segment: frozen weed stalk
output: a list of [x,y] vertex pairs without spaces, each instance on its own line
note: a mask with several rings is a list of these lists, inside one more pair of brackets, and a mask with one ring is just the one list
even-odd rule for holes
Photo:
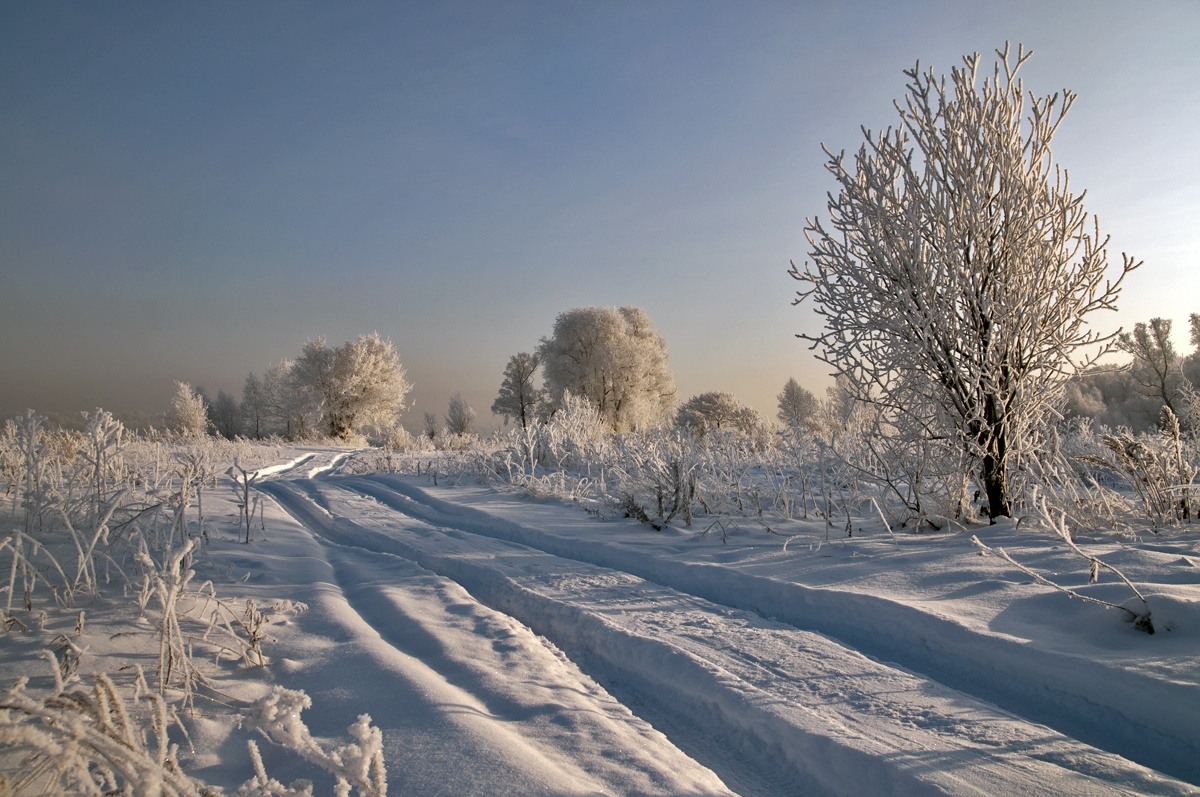
[[1049,527],[1067,546],[1071,551],[1087,561],[1089,570],[1089,583],[1096,583],[1101,570],[1108,570],[1130,589],[1140,609],[1136,610],[1080,592],[1057,583],[1017,561],[1002,548],[993,548],[986,545],[973,535],[971,540],[983,553],[995,555],[1032,577],[1038,582],[1064,593],[1073,598],[1077,598],[1118,610],[1139,630],[1149,634],[1155,633],[1150,606],[1141,591],[1119,569],[1081,550],[1072,537],[1067,525],[1065,512],[1055,512],[1049,509],[1045,500],[1035,489],[1032,501],[1044,525]]
[[[274,599],[268,612],[253,600],[233,601],[219,598],[212,582],[197,583],[192,563],[209,531],[202,490],[214,487],[219,470],[211,464],[230,456],[235,464],[228,472],[242,511],[235,529],[248,534],[253,521],[255,473],[242,463],[280,458],[281,453],[240,442],[222,442],[199,436],[178,444],[132,437],[107,411],[83,415],[83,433],[54,429],[33,412],[5,423],[0,438],[0,466],[6,487],[5,506],[13,526],[0,539],[0,634],[44,635],[40,656],[53,678],[51,688],[37,690],[24,678],[0,694],[0,794],[75,794],[216,795],[219,790],[183,773],[173,742],[187,737],[176,711],[195,711],[197,697],[209,701],[209,711],[238,711],[238,701],[216,690],[206,661],[234,660],[247,668],[267,665],[265,646],[274,617],[305,611],[303,603]],[[320,751],[337,775],[339,793],[383,794],[384,782],[379,733],[365,720],[353,726],[354,743]],[[152,686],[138,668],[131,684],[129,671],[83,676],[103,668],[105,652],[94,653],[84,629],[117,629],[112,639],[144,638],[157,661]],[[259,760],[252,778],[237,791],[243,795],[312,794],[311,787],[288,791],[267,777]]]
[[225,472],[233,480],[232,489],[237,497],[240,514],[240,519],[243,523],[245,532],[244,543],[249,545],[254,504],[251,503],[250,488],[259,476],[259,472],[249,472],[240,466],[236,457],[232,466]]
[[0,771],[0,792],[7,794],[127,794],[196,797],[213,793],[203,783],[184,774],[178,765],[178,747],[168,739],[171,727],[184,731],[177,715],[161,696],[147,689],[139,670],[130,698],[105,674],[96,675],[91,689],[67,691],[56,670],[56,689],[42,698],[30,693],[26,676],[19,679],[0,697],[0,733],[6,744],[5,766]]
[[[365,797],[385,797],[387,790],[386,770],[382,750],[382,732],[372,725],[370,716],[364,713],[347,729],[354,741],[330,750],[325,749],[311,734],[299,714],[313,705],[305,692],[275,686],[269,694],[254,704],[246,713],[243,724],[246,728],[259,731],[268,739],[298,754],[307,761],[333,774],[336,779],[335,794],[349,796],[352,787]],[[250,741],[251,754],[261,778],[261,758],[253,741]]]

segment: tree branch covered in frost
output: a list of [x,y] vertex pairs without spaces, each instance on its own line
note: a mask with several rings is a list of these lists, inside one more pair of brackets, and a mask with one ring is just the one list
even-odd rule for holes
[[1089,583],[1096,583],[1101,570],[1109,571],[1128,587],[1142,608],[1138,611],[1095,597],[1061,585],[1017,561],[1002,548],[993,548],[986,545],[973,535],[971,540],[982,552],[998,556],[1042,584],[1063,592],[1069,596],[1119,610],[1132,622],[1135,628],[1150,634],[1155,633],[1150,607],[1141,591],[1117,568],[1083,551],[1074,540],[1067,525],[1065,512],[1056,512],[1050,509],[1044,497],[1037,495],[1035,490],[1033,502],[1044,526],[1048,526],[1069,550],[1088,562],[1089,572]]

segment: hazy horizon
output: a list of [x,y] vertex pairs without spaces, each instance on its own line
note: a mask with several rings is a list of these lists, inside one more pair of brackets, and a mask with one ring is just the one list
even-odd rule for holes
[[1111,264],[1126,250],[1147,263],[1127,281],[1119,315],[1094,319],[1103,329],[1164,316],[1174,321],[1182,349],[1200,278],[1200,164],[1193,138],[1200,111],[1199,5],[1180,1],[1134,5],[1077,1],[1056,3],[662,3],[232,4],[179,5],[3,4],[0,13],[0,419],[25,411],[68,414],[100,407],[125,415],[165,411],[175,379],[240,396],[243,382],[320,335],[335,344],[376,330],[394,342],[414,387],[405,423],[416,428],[426,410],[442,415],[452,393],[468,398],[484,428],[509,355],[533,350],[561,312],[584,305],[643,306],[669,343],[680,399],[720,389],[774,418],[776,395],[790,376],[819,394],[827,372],[793,333],[815,328],[812,310],[792,308],[788,259],[805,260],[804,217],[826,216],[824,195],[834,187],[821,148],[857,150],[863,127],[893,125],[906,70],[917,61],[945,74],[966,54],[1020,42],[1036,53],[1023,72],[1027,90],[1041,96],[1068,87],[1080,96],[1054,142],[1053,153],[1110,241]]

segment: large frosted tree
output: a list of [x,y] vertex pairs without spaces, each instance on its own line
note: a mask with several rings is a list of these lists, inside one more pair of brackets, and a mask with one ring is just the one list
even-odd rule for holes
[[789,273],[804,284],[796,302],[811,299],[825,327],[819,334],[803,334],[861,399],[875,402],[900,433],[952,440],[964,450],[985,493],[991,517],[1012,514],[1011,466],[1058,400],[1063,378],[1112,346],[1112,339],[1090,330],[1084,320],[1096,310],[1114,309],[1122,279],[1137,264],[1126,255],[1110,281],[1106,238],[1068,185],[1067,173],[1051,161],[1050,142],[1076,96],[1068,91],[1043,97],[1026,95],[1018,74],[1029,55],[1019,48],[1014,59],[1006,45],[988,78],[978,83],[980,55],[968,56],[947,80],[917,67],[905,72],[909,80],[904,103],[895,103],[901,123],[877,135],[864,130],[865,141],[851,161],[827,149],[827,168],[839,185],[828,201],[829,223],[810,219],[806,228],[810,260]]
[[405,399],[411,387],[392,343],[375,332],[334,348],[328,347],[323,337],[306,343],[299,358],[295,360],[288,372],[289,381],[295,390],[307,397],[311,408],[319,418],[323,431],[331,437],[343,439],[366,428],[384,428],[393,424],[405,407]]
[[621,432],[660,425],[669,420],[675,403],[676,390],[665,339],[654,327],[647,313],[641,308],[586,307],[573,309],[557,316],[552,336],[541,340],[536,354],[542,365],[545,388],[552,401],[561,403],[564,391],[588,399],[611,430]]

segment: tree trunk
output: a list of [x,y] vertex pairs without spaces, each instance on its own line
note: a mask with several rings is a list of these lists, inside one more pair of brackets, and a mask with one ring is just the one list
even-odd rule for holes
[[983,458],[982,469],[982,479],[986,497],[988,502],[988,513],[992,523],[999,516],[1011,517],[1011,507],[1007,496],[1006,473],[1005,465],[994,455],[989,454]]
[[999,516],[1011,517],[1011,505],[1009,500],[1007,480],[1007,425],[999,398],[990,395],[985,402],[986,428],[986,438],[983,446],[985,453],[982,464],[981,475],[988,504],[989,517],[992,522]]

